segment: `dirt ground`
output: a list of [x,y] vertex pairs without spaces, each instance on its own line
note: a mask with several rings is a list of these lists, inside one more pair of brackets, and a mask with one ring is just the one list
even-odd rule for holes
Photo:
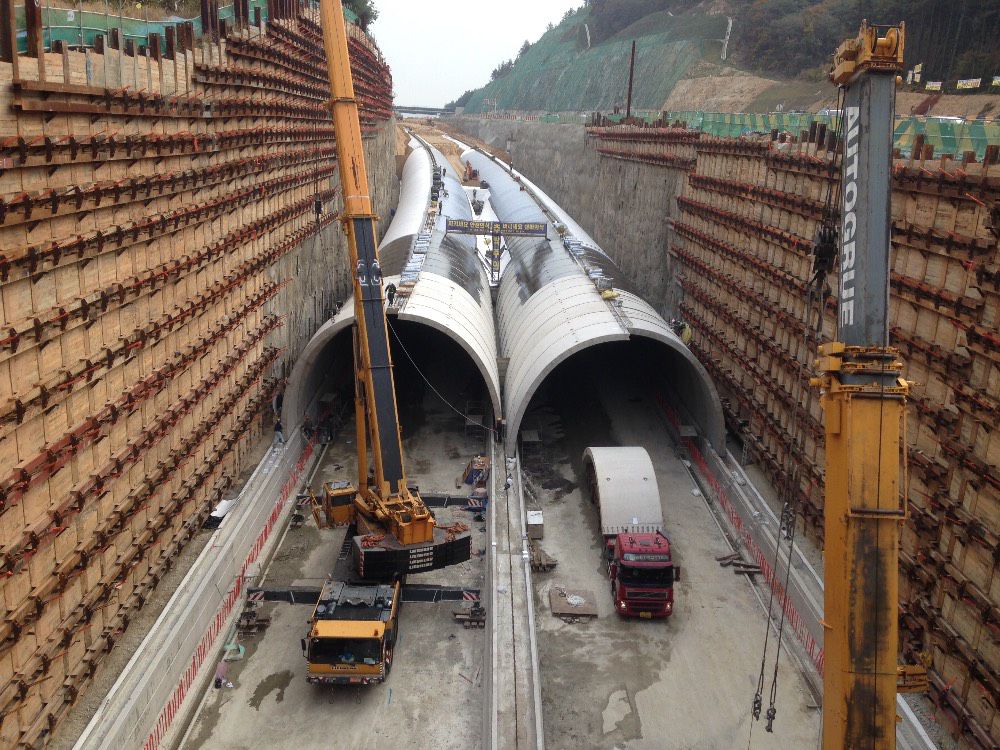
[[[951,95],[945,94],[933,106],[927,114],[931,116],[957,116],[969,118],[983,117],[994,119],[1000,116],[1000,94],[987,94]],[[928,98],[928,94],[915,92],[901,92],[897,92],[896,107],[897,115],[909,115],[913,109]]]
[[[551,748],[636,748],[688,750],[745,747],[750,739],[750,709],[760,670],[765,620],[746,580],[719,566],[714,558],[731,552],[700,496],[692,495],[693,483],[677,455],[639,369],[623,365],[612,370],[597,361],[576,363],[573,379],[551,376],[549,389],[535,402],[528,419],[541,429],[549,451],[531,463],[530,476],[534,505],[544,511],[544,549],[560,561],[553,573],[535,575],[546,743]],[[666,621],[625,620],[614,614],[607,578],[599,556],[600,542],[596,509],[583,497],[581,453],[588,445],[643,445],[653,460],[676,560],[681,567],[681,580],[675,591],[676,613]],[[760,723],[754,725],[750,748],[815,748],[821,715],[799,674],[784,654],[779,665],[774,734],[768,734]],[[568,624],[550,615],[547,593],[552,586],[589,589],[596,593],[599,615],[594,621]],[[773,639],[767,661],[764,706],[766,711],[774,656]]]
[[401,130],[404,125],[409,128],[435,148],[445,155],[457,175],[464,175],[465,165],[461,158],[461,150],[454,142],[445,138],[438,124],[432,125],[427,125],[421,119],[410,118],[397,125],[397,129]]
[[674,88],[660,110],[671,111],[702,110],[713,112],[744,112],[751,101],[773,85],[775,81],[745,73],[728,67],[722,75],[681,79]]

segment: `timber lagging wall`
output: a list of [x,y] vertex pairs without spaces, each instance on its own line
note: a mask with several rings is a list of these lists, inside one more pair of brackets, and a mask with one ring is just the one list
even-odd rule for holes
[[[915,382],[909,408],[910,515],[902,536],[900,585],[902,650],[906,662],[931,662],[931,695],[947,725],[970,747],[991,748],[1000,738],[1000,653],[994,639],[1000,632],[1000,576],[995,576],[1000,550],[1000,340],[996,333],[1000,315],[996,214],[1000,193],[1000,166],[924,161],[897,162],[894,168],[890,338],[903,351],[907,378]],[[819,399],[808,385],[817,345],[835,336],[835,298],[827,299],[819,339],[805,323],[819,314],[806,312],[812,260],[809,254],[831,182],[839,179],[835,156],[808,142],[790,144],[702,138],[697,148],[697,161],[678,204],[671,252],[677,257],[684,296],[681,309],[696,331],[692,346],[729,398],[726,404],[731,429],[742,437],[777,487],[789,488],[807,525],[816,537],[822,537],[823,431]],[[828,281],[835,295],[838,285],[835,273]]]
[[[815,539],[822,541],[823,432],[818,395],[808,389],[817,339],[805,323],[812,259],[809,253],[830,185],[839,179],[837,160],[817,143],[715,138],[678,128],[623,126],[590,127],[454,118],[456,127],[511,153],[515,165],[570,212],[615,258],[632,283],[666,314],[680,314],[694,325],[692,348],[712,374],[724,400],[728,425],[778,489],[791,488],[804,523]],[[995,145],[988,154],[991,165],[919,158],[894,164],[891,341],[902,350],[908,379],[915,381],[909,413],[910,517],[902,536],[900,592],[904,659],[931,661],[931,693],[939,720],[968,748],[993,748],[1000,742],[1000,435],[1000,166]],[[835,298],[826,304],[819,343],[834,335]]]
[[[88,681],[166,569],[240,471],[263,428],[261,415],[301,347],[349,291],[345,244],[335,218],[339,204],[325,62],[315,11],[293,2],[270,2],[265,22],[238,1],[235,22],[219,22],[217,9],[206,2],[202,37],[182,23],[138,50],[114,31],[93,48],[42,50],[39,26],[28,23],[28,55],[12,55],[9,1],[0,14],[0,290],[0,607],[0,747],[40,746]],[[385,216],[395,201],[395,173],[390,74],[371,40],[351,26],[351,51],[376,210]]]

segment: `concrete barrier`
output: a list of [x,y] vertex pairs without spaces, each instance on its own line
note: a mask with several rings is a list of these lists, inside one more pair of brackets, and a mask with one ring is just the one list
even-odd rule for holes
[[212,677],[224,635],[239,614],[247,582],[255,575],[258,562],[265,559],[280,537],[279,532],[294,505],[294,494],[312,461],[313,446],[296,428],[283,449],[270,448],[240,493],[239,502],[209,541],[122,672],[75,745],[73,750],[110,750],[120,748],[142,748],[150,750],[169,745],[169,739],[195,707],[200,690]]

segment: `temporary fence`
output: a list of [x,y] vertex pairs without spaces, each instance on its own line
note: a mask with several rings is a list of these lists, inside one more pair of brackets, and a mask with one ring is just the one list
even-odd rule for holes
[[[933,146],[935,153],[959,155],[972,150],[980,160],[985,154],[987,146],[1000,143],[1000,121],[926,116],[896,117],[894,132],[894,146],[907,157],[918,136],[923,136],[923,142]],[[737,137],[755,132],[766,133],[775,130],[796,134],[809,130],[812,123],[823,124],[830,128],[836,127],[837,113],[716,113],[699,111],[660,112],[657,116],[670,122],[682,121],[690,128],[700,130],[717,137]]]

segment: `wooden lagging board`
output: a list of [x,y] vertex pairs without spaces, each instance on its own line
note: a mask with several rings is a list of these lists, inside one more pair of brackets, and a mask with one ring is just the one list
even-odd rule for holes
[[[895,166],[891,321],[893,343],[903,349],[908,378],[916,381],[909,415],[910,495],[911,518],[903,534],[901,587],[906,656],[931,659],[933,696],[969,747],[983,746],[983,738],[1000,740],[1000,653],[994,641],[1000,629],[1000,576],[995,575],[1000,541],[1000,433],[995,429],[1000,411],[1000,352],[997,274],[1000,256],[988,213],[1000,201],[1000,166],[899,162]],[[805,385],[816,349],[801,329],[807,299],[788,280],[805,284],[812,269],[807,247],[814,235],[830,177],[815,146],[795,143],[779,160],[770,150],[739,153],[739,142],[702,139],[695,168],[680,200],[673,251],[679,262],[685,293],[683,307],[695,329],[693,347],[721,385],[734,424],[744,419],[755,457],[780,487],[795,465],[806,524],[817,538],[821,532],[823,450],[819,401]],[[825,313],[821,341],[832,340],[834,329],[832,300]]]
[[[279,378],[348,285],[331,260],[344,254],[334,222],[336,210],[332,128],[319,97],[322,51],[308,20],[289,17],[268,24],[231,26],[216,44],[179,33],[172,55],[129,54],[113,49],[45,53],[42,77],[37,58],[18,55],[16,84],[12,60],[0,61],[0,197],[4,210],[0,222],[0,304],[6,345],[0,347],[0,567],[0,747],[38,744],[63,716],[182,547],[240,471],[262,429],[261,414]],[[359,84],[375,162],[391,164],[391,134],[375,127],[389,116],[391,79],[372,42],[355,33],[351,49],[367,83]],[[324,200],[322,222],[312,211],[317,193]],[[179,99],[149,104],[157,94]]]

